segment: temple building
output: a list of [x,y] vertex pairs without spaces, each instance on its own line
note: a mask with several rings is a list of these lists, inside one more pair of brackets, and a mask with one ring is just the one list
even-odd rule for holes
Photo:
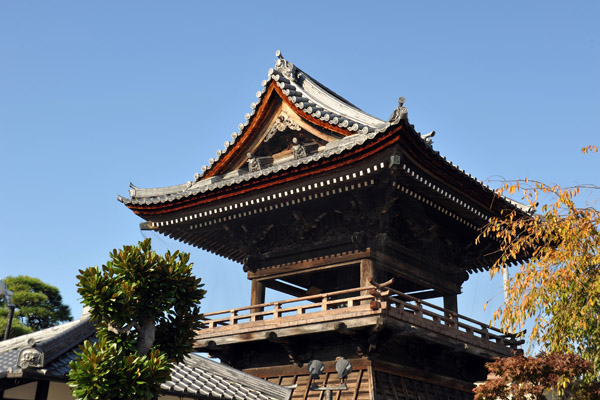
[[[486,379],[485,361],[512,354],[520,343],[515,337],[459,314],[457,296],[470,273],[486,270],[493,264],[497,244],[488,239],[475,246],[475,238],[489,219],[507,209],[527,210],[504,198],[441,156],[432,146],[433,133],[421,134],[410,124],[403,97],[387,121],[370,116],[317,81],[277,53],[277,60],[239,129],[203,170],[187,183],[170,187],[145,189],[131,186],[130,197],[118,199],[145,221],[144,227],[237,262],[253,284],[248,307],[205,314],[207,327],[197,332],[195,350],[209,353],[237,369],[293,389],[292,399],[321,399],[325,392],[316,387],[339,384],[334,363],[340,356],[352,362],[353,370],[345,380],[345,389],[334,392],[337,399],[472,399],[473,382]],[[317,358],[324,363],[323,376],[311,378],[306,364]],[[265,304],[265,288],[287,293],[289,299]],[[439,297],[441,307],[426,300]]]

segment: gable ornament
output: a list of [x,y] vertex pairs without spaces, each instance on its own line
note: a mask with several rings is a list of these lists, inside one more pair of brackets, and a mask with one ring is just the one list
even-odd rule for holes
[[286,130],[286,129],[290,129],[296,131],[300,131],[301,129],[299,125],[291,119],[287,113],[281,112],[277,117],[274,125],[270,128],[265,137],[264,142],[268,142],[277,132],[282,132]]

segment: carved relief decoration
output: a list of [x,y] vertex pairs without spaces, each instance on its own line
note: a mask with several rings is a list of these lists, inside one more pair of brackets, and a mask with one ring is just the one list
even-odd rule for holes
[[26,348],[21,351],[18,358],[18,364],[20,368],[25,369],[29,367],[39,368],[43,367],[44,359],[44,354],[36,348],[30,347],[31,348]]
[[289,115],[285,112],[281,112],[278,116],[274,125],[270,128],[265,137],[264,142],[268,142],[277,132],[282,132],[286,130],[286,129],[290,129],[296,131],[300,131],[301,129],[297,123],[290,119]]

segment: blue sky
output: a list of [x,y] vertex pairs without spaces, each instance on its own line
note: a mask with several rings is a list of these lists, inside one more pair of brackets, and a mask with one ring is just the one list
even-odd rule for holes
[[[78,269],[106,262],[109,250],[144,239],[139,229],[140,219],[116,200],[117,195],[127,195],[129,181],[142,188],[179,184],[192,179],[238,127],[273,63],[276,50],[322,83],[371,114],[387,120],[401,95],[405,97],[410,122],[422,133],[437,130],[433,148],[482,181],[528,177],[561,184],[598,183],[598,156],[583,156],[578,149],[589,144],[599,145],[600,107],[600,3],[595,1],[467,2],[428,1],[360,2],[206,2],[181,0],[176,2],[144,1],[0,1],[0,175],[2,184],[0,200],[0,277],[26,273],[58,286],[76,318],[81,313],[75,286]],[[181,249],[191,251],[196,273],[204,279],[208,292],[202,310],[213,311],[249,304],[249,285],[241,266],[147,232],[158,251]],[[459,312],[487,321],[492,313],[481,311],[485,300],[501,301],[501,282],[491,282],[487,273],[472,275],[459,299]]]

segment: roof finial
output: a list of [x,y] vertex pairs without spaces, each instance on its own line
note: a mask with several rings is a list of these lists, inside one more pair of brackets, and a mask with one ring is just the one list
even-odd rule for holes
[[392,125],[399,123],[402,119],[407,119],[407,109],[403,105],[405,101],[405,97],[399,97],[398,102],[398,106],[393,112],[389,119],[389,123]]
[[280,73],[286,78],[291,81],[295,80],[294,79],[294,72],[295,68],[293,64],[285,59],[282,55],[280,50],[276,50],[276,55],[278,58],[275,65],[275,70]]
[[431,147],[433,143],[433,139],[431,139],[435,136],[435,132],[434,130],[430,132],[421,136],[421,137],[429,147]]

